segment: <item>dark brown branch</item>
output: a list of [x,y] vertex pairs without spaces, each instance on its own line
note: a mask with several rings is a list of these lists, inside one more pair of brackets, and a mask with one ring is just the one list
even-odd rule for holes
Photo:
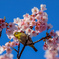
[[48,39],[47,38],[52,36],[48,36],[41,38],[41,39],[34,42],[32,43],[34,44],[44,39]]
[[20,44],[20,42],[18,46],[17,58],[18,59],[19,54]]
[[23,52],[26,46],[28,40],[26,40],[26,41],[23,48],[22,49],[18,58],[19,59],[20,59],[21,55]]
[[11,48],[17,52],[18,54],[18,52],[15,48],[11,47]]
[[49,36],[43,37],[40,39],[32,43],[26,45],[29,45],[34,44],[44,39],[48,39],[46,38],[51,37],[50,34]]

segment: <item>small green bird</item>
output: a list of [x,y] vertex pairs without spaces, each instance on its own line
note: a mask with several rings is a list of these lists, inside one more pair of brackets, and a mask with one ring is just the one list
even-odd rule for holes
[[[26,43],[32,43],[32,41],[30,37],[26,37],[28,36],[24,33],[19,32],[15,32],[14,35],[19,41],[20,42],[24,45],[27,39],[28,39],[28,42]],[[37,50],[34,46],[33,44],[29,45],[31,47],[35,50],[36,53],[37,51]]]

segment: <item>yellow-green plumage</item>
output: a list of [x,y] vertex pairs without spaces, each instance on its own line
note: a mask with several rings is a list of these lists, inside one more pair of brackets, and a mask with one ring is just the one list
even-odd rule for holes
[[[30,37],[26,37],[28,36],[24,33],[19,32],[15,32],[14,35],[19,41],[20,42],[24,45],[27,39],[28,39],[28,42],[26,43],[32,43],[32,41]],[[33,44],[32,44],[28,46],[32,47],[36,52],[37,50],[34,46]]]

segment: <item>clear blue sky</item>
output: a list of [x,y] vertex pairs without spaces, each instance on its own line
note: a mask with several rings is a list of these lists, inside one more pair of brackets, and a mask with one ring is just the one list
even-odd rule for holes
[[[48,23],[50,23],[54,26],[53,27],[52,29],[56,30],[54,31],[59,30],[59,0],[0,0],[0,18],[4,18],[5,15],[6,19],[6,22],[9,22],[7,23],[12,22],[13,22],[13,19],[19,17],[22,19],[23,18],[23,14],[29,13],[30,14],[31,14],[31,10],[33,7],[37,7],[40,8],[40,4],[46,4],[47,8],[47,9],[48,10],[44,11],[48,13]],[[44,42],[42,41],[40,42],[35,44],[35,46],[38,50],[38,52],[36,52],[30,47],[26,47],[21,57],[21,59],[45,59],[44,56],[45,51],[43,50],[43,46]],[[2,37],[0,39],[0,45],[4,45],[5,43],[9,41],[9,39],[8,39],[6,34],[5,33],[5,28],[2,33]],[[47,31],[40,33],[37,37],[33,38],[35,37],[31,38],[33,39],[33,41],[39,40],[37,39],[41,39],[40,38],[45,36],[45,32]],[[12,51],[12,52],[14,55],[13,59],[16,59],[16,55],[17,56],[15,51]],[[21,45],[21,47],[22,47],[22,46]],[[17,48],[17,47],[16,46],[16,48]]]

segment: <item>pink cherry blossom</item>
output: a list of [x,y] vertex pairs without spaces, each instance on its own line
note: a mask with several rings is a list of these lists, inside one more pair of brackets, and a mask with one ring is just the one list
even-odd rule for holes
[[16,45],[16,41],[15,43],[14,41],[10,43],[11,47],[15,47]]
[[[59,38],[58,33],[55,34],[58,34],[54,36],[55,32],[53,30],[50,32],[50,36],[51,35],[53,36],[52,40],[51,38],[47,40],[46,41],[46,42],[48,46],[48,51],[47,49],[45,55],[46,59],[58,59],[59,57],[55,57],[59,55]],[[51,33],[52,31],[52,34]],[[50,55],[51,55],[51,56],[50,57]]]
[[59,31],[56,31],[56,33],[59,37]]
[[31,36],[36,36],[37,34],[37,32],[33,30],[31,31],[31,35],[29,36],[33,37]]
[[4,19],[0,19],[0,24],[2,24],[2,20]]
[[12,52],[12,49],[8,48],[6,50],[8,54]]
[[14,22],[15,24],[19,24],[21,21],[22,20],[18,17],[16,18],[14,18]]
[[4,58],[7,59],[13,59],[13,55],[11,54],[6,54],[8,53],[4,54]]
[[55,30],[51,30],[50,35],[55,37],[56,35],[57,34],[53,31]]
[[23,15],[24,19],[29,18],[30,15],[26,13],[26,14]]
[[6,28],[6,24],[4,19],[0,19],[0,30],[1,32],[3,28]]
[[41,20],[41,15],[39,13],[35,18],[35,19],[40,20]]
[[47,27],[47,29],[51,29],[53,26],[50,24],[48,24]]
[[45,42],[44,46],[44,50],[47,50],[48,48],[48,46]]
[[41,7],[41,11],[47,10],[46,9],[46,5],[45,4],[41,4],[40,7]]
[[32,21],[30,24],[30,26],[36,26],[36,21]]
[[5,54],[0,56],[0,59],[13,59],[13,55],[11,54],[6,54],[8,53]]
[[3,50],[5,51],[6,50],[6,46],[4,46],[2,45]]
[[13,34],[14,30],[17,30],[17,26],[13,23],[9,23],[7,30],[6,28],[6,33],[9,39],[11,39],[15,36]]
[[6,23],[4,22],[1,24],[2,28],[6,28]]
[[17,29],[14,23],[9,23],[9,27],[11,31],[12,30]]
[[27,28],[26,30],[26,34],[30,35],[32,30],[33,29]]
[[4,52],[2,51],[4,51],[2,46],[0,46],[0,54]]
[[2,31],[2,26],[0,24],[0,31]]
[[3,55],[2,56],[1,54],[0,59],[5,59]]
[[35,19],[35,17],[29,16],[29,20],[30,22]]
[[46,51],[45,55],[46,59],[55,59],[56,57],[55,56],[57,55],[56,51],[54,51],[46,50]]
[[35,6],[32,10],[32,14],[35,14],[39,12],[39,9],[36,7]]
[[4,45],[8,48],[11,46],[9,42],[8,42]]

